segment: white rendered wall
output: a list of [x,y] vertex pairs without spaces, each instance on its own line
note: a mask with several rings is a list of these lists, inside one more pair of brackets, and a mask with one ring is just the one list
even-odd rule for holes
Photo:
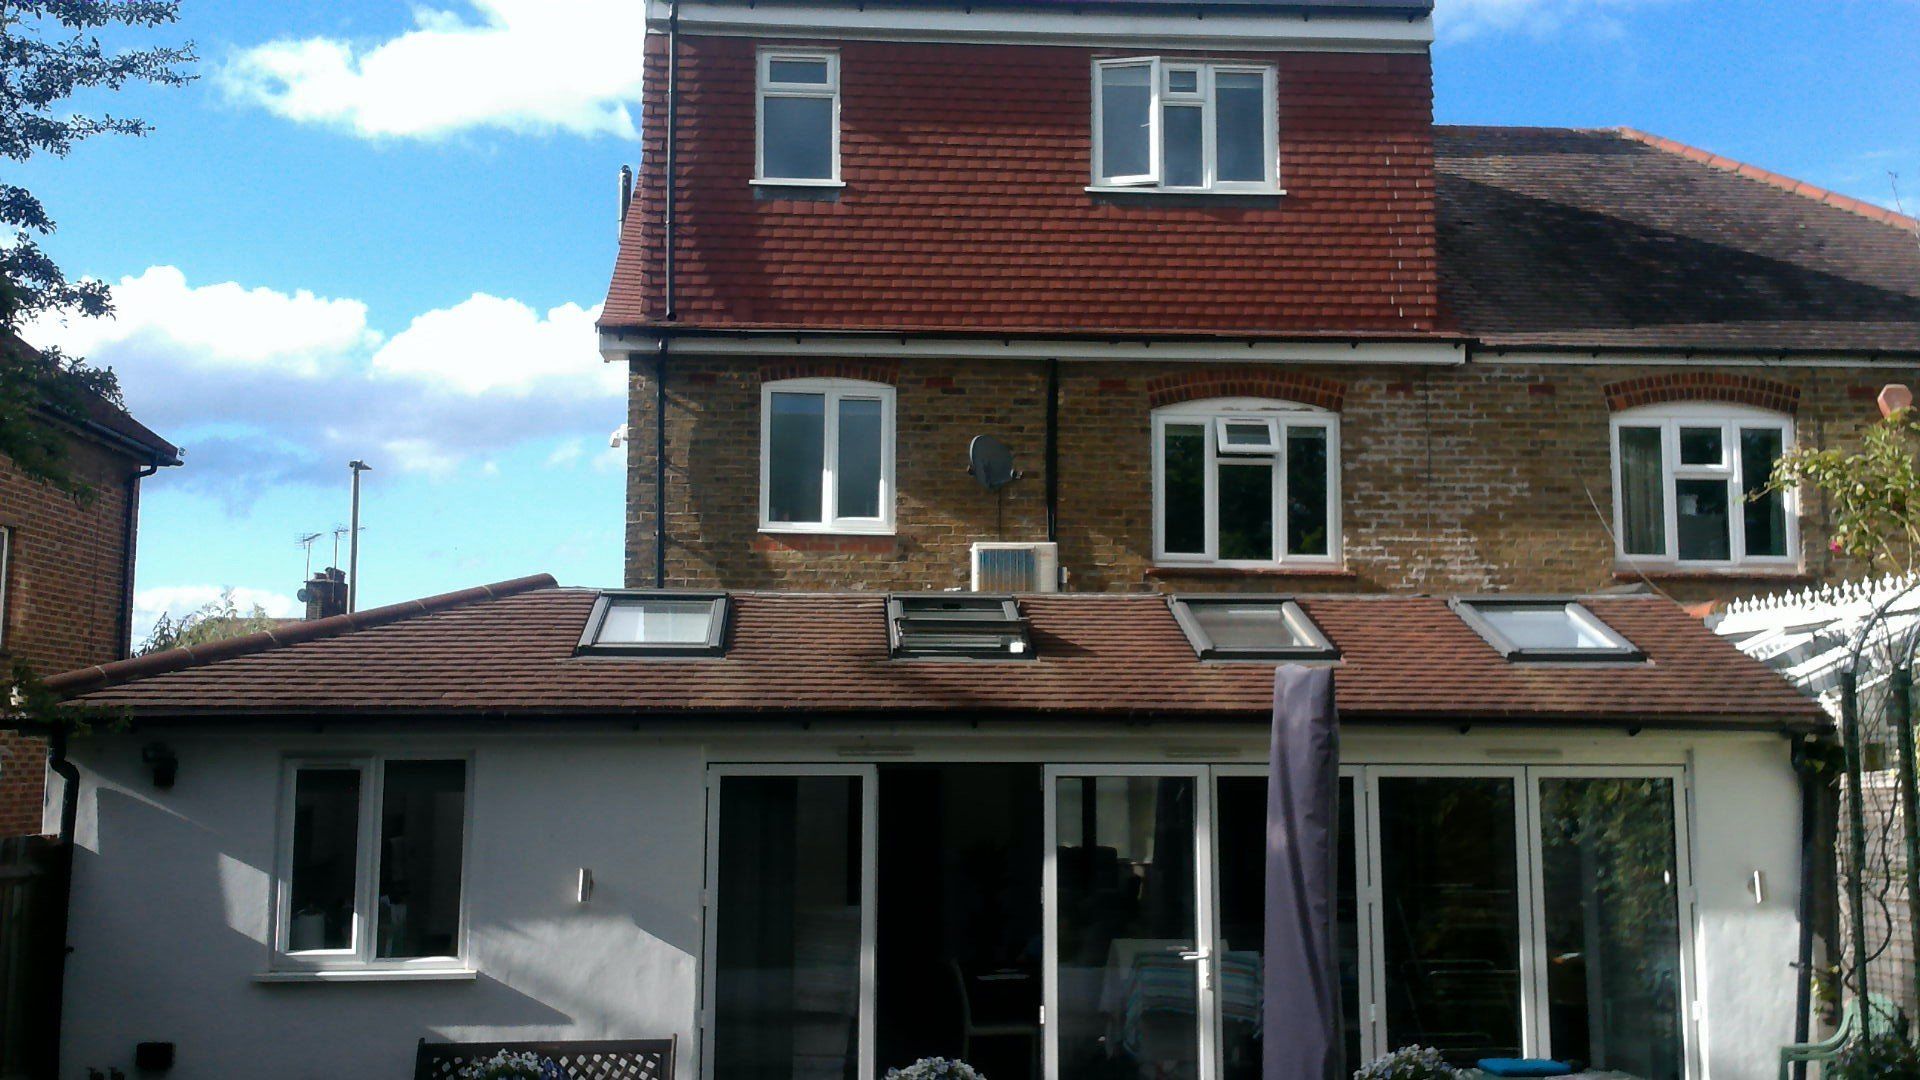
[[[464,982],[264,985],[254,977],[267,969],[268,894],[283,755],[297,751],[378,752],[393,741],[341,734],[318,737],[165,736],[181,760],[176,788],[158,793],[138,759],[145,738],[82,739],[74,755],[83,772],[63,1059],[65,1077],[84,1078],[86,1066],[129,1068],[136,1041],[176,1041],[180,1062],[169,1078],[407,1076],[418,1037],[453,1041],[681,1037],[680,1080],[693,1078],[706,761],[859,761],[870,744],[876,760],[1195,762],[1195,746],[1219,760],[1254,766],[1265,757],[1264,738],[1245,729],[1137,728],[1091,736],[1059,730],[996,734],[904,724],[881,732],[768,730],[733,739],[665,739],[633,734],[528,734],[445,740],[449,752],[474,753],[474,815],[469,890],[469,956],[479,978]],[[1699,1080],[1769,1080],[1791,1031],[1796,973],[1799,797],[1784,738],[1762,735],[1699,736],[1482,730],[1351,731],[1345,741],[1348,764],[1688,766]],[[596,873],[592,904],[574,903],[575,872],[584,865]],[[1764,903],[1748,892],[1753,870],[1764,874]],[[407,750],[425,753],[435,744],[408,739]]]
[[[671,748],[643,738],[472,740],[474,815],[468,887],[469,955],[479,977],[458,982],[261,984],[268,959],[269,891],[283,744],[228,738],[167,738],[181,761],[175,788],[156,792],[138,759],[141,742],[118,738],[86,743],[74,751],[82,776],[62,1059],[64,1077],[84,1078],[86,1067],[131,1069],[135,1042],[153,1040],[178,1043],[178,1063],[169,1080],[270,1076],[278,1078],[408,1077],[418,1038],[451,1041],[678,1037],[687,1048],[693,1031],[704,819],[702,760],[696,748]],[[590,905],[575,903],[576,872],[591,866],[597,884]],[[380,750],[383,740],[367,739],[353,749]]]

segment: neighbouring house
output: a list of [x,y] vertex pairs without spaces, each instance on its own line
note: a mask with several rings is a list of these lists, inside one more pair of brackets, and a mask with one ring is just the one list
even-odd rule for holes
[[[88,398],[86,422],[76,424],[50,411],[43,421],[66,435],[68,469],[89,490],[83,499],[28,478],[9,459],[0,455],[0,665],[22,660],[39,677],[131,655],[132,611],[140,481],[160,468],[181,465],[180,451],[115,405],[96,397]],[[43,738],[0,732],[0,838],[42,833],[47,747]],[[9,338],[4,348],[27,348],[16,338]]]
[[1420,1041],[1457,1058],[1548,1054],[1645,1079],[1769,1077],[1795,1026],[1803,829],[1795,747],[1827,728],[1819,706],[1675,603],[1794,588],[1858,570],[1829,553],[1818,499],[1748,495],[1788,445],[1842,442],[1874,421],[1881,384],[1920,379],[1920,250],[1914,221],[1638,132],[1435,127],[1429,4],[1397,1],[654,0],[646,42],[645,152],[602,322],[602,352],[632,372],[625,589],[573,589],[534,577],[65,674],[54,685],[81,703],[125,710],[129,729],[74,742],[81,815],[63,1041],[65,1068],[126,1066],[139,1043],[169,1044],[175,1076],[401,1074],[417,1041],[678,1039],[681,1080],[870,1080],[925,1053],[970,1058],[996,1080],[1243,1080],[1257,1074],[1265,733],[1275,663],[1333,665],[1344,728],[1342,984],[1349,1059]]

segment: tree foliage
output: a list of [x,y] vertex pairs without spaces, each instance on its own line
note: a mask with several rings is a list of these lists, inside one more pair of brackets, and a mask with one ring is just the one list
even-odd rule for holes
[[138,651],[141,655],[177,648],[190,647],[271,629],[277,622],[257,603],[244,612],[238,607],[233,590],[228,588],[218,598],[176,620],[166,613],[162,614]]
[[[104,112],[94,115],[69,111],[63,104],[78,91],[118,91],[131,82],[176,87],[192,79],[185,69],[197,60],[192,44],[113,49],[102,43],[98,31],[116,29],[150,30],[177,21],[179,0],[0,0],[0,157],[20,163],[45,154],[64,158],[78,142],[103,134],[143,136],[152,129],[141,119]],[[37,354],[13,336],[22,323],[42,313],[63,312],[79,317],[105,317],[112,312],[107,285],[97,280],[70,280],[39,242],[54,232],[55,222],[40,199],[23,186],[0,181],[0,326],[7,340],[0,349],[0,452],[26,475],[79,495],[87,489],[67,468],[63,439],[40,421],[45,412],[72,422],[85,421],[91,395],[120,405],[118,385],[113,373],[51,350]]]
[[1867,430],[1859,449],[1803,447],[1789,451],[1777,462],[1768,491],[1784,491],[1807,486],[1822,493],[1827,499],[1832,523],[1831,548],[1875,564],[1885,571],[1903,574],[1916,570],[1916,555],[1920,555],[1920,415],[1911,407],[1892,412]]

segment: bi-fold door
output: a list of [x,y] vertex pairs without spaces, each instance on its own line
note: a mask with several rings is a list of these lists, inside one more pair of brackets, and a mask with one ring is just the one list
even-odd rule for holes
[[[1646,1080],[1677,1080],[1691,1073],[1691,892],[1687,876],[1684,775],[1679,768],[1356,766],[1341,770],[1338,942],[1347,1060],[1356,1064],[1400,1045],[1436,1045],[1460,1063],[1488,1056],[1560,1056]],[[1043,778],[1040,1076],[1046,1080],[1255,1080],[1259,1077],[1266,771],[1257,766],[1047,766]],[[702,1022],[704,1074],[718,1080],[871,1080],[876,1075],[874,1013],[876,858],[876,773],[871,765],[715,768],[712,785]]]

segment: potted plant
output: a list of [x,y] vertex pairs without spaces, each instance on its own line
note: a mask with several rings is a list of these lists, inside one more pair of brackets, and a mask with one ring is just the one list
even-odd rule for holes
[[511,1051],[502,1049],[489,1058],[469,1063],[458,1073],[459,1080],[566,1080],[565,1075],[556,1063],[530,1051]]
[[1437,1049],[1414,1045],[1398,1049],[1367,1064],[1354,1073],[1354,1080],[1464,1080],[1470,1074],[1449,1064]]
[[1891,1031],[1877,1031],[1870,1036],[1851,1039],[1838,1051],[1831,1066],[1823,1071],[1823,1075],[1838,1080],[1920,1080],[1920,1052],[1901,1035]]
[[965,1062],[938,1057],[921,1059],[903,1068],[888,1069],[884,1080],[986,1080],[977,1070]]

